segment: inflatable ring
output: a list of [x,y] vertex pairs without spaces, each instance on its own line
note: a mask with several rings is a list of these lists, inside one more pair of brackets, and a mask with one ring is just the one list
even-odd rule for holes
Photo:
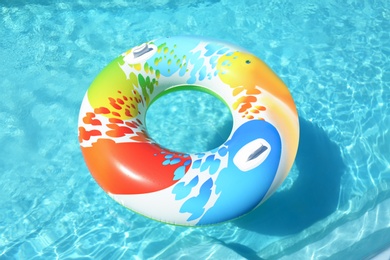
[[[103,69],[89,87],[81,105],[78,128],[82,153],[93,178],[109,196],[124,206],[147,217],[167,223],[190,226],[207,225],[231,220],[252,211],[273,193],[286,177],[294,161],[298,146],[299,126],[295,104],[286,86],[264,62],[246,51],[233,45],[217,41],[192,37],[172,37],[153,40],[133,48],[119,56]],[[145,114],[151,103],[163,94],[178,88],[203,90],[223,100],[229,107],[233,117],[233,130],[224,144],[210,151],[190,154],[171,151],[160,146],[148,136],[145,126]]]

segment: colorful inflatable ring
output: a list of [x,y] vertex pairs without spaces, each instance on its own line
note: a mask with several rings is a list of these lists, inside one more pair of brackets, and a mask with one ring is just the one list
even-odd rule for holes
[[[93,81],[82,102],[79,119],[79,140],[86,163],[95,180],[114,200],[126,207],[147,217],[167,223],[190,226],[213,224],[237,218],[254,209],[273,193],[286,177],[294,161],[298,145],[299,127],[297,112],[293,99],[286,86],[264,62],[241,48],[217,41],[192,37],[173,37],[154,40],[133,48],[113,60]],[[224,101],[230,109],[233,117],[233,129],[227,141],[215,149],[203,153],[187,154],[168,150],[161,147],[148,136],[145,126],[145,114],[150,104],[156,99],[175,88],[196,89],[210,93]]]

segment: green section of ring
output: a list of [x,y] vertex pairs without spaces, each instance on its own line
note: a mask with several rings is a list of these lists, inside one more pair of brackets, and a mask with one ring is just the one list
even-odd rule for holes
[[184,84],[186,85],[179,85],[173,86],[165,90],[160,93],[152,100],[148,106],[148,108],[158,99],[163,96],[173,92],[189,90],[192,91],[197,91],[207,93],[217,98],[221,101],[222,101],[225,106],[231,111],[230,109],[230,105],[221,97],[213,91],[207,88],[196,85],[190,85]]

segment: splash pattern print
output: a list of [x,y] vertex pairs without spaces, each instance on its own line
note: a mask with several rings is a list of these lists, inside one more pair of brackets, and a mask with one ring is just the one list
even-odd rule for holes
[[[293,100],[286,86],[261,60],[244,50],[226,43],[194,37],[173,37],[154,40],[132,48],[115,59],[98,75],[89,88],[82,102],[79,119],[79,141],[85,161],[92,175],[99,185],[115,200],[130,209],[151,218],[168,223],[191,226],[213,224],[236,218],[254,209],[273,193],[285,178],[293,163],[297,149],[299,127],[297,114]],[[230,108],[234,121],[232,133],[226,142],[216,149],[202,153],[190,154],[179,153],[165,149],[148,137],[145,127],[145,113],[151,102],[169,89],[184,86],[200,89],[213,94],[224,101]]]

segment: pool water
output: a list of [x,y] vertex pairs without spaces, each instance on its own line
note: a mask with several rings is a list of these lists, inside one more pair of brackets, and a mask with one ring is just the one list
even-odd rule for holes
[[[154,259],[362,259],[369,258],[390,247],[390,2],[386,0],[365,1],[355,0],[298,1],[226,0],[181,1],[166,0],[102,1],[78,0],[52,3],[46,0],[30,1],[3,0],[0,4],[0,88],[1,92],[0,113],[0,259],[7,259]],[[294,166],[284,183],[272,197],[253,212],[235,221],[203,228],[184,228],[155,222],[125,209],[108,197],[91,177],[81,155],[77,135],[77,119],[82,98],[90,83],[103,67],[121,52],[148,40],[169,35],[197,35],[217,38],[239,45],[260,57],[279,75],[289,88],[296,102],[301,124],[300,146]],[[202,110],[202,103],[208,100],[201,96],[197,117],[211,119],[216,116],[223,118],[218,126],[222,134],[228,131],[228,116],[221,107],[211,111]],[[167,119],[167,126],[156,130],[169,137],[173,127],[185,128]],[[219,130],[204,135],[199,142],[212,143],[218,139]],[[186,103],[199,97],[196,92],[193,98],[177,105],[183,112]],[[155,113],[150,121],[160,122],[161,114]],[[205,149],[201,147],[180,147],[181,141],[177,149]],[[190,128],[202,137],[200,127]]]
[[146,116],[146,128],[150,137],[163,147],[174,151],[186,153],[198,153],[211,150],[220,146],[227,140],[231,132],[233,125],[233,119],[228,107],[223,102],[213,95],[205,92],[192,90],[180,90],[182,88],[177,88],[178,90],[164,95],[153,102],[148,109]]

